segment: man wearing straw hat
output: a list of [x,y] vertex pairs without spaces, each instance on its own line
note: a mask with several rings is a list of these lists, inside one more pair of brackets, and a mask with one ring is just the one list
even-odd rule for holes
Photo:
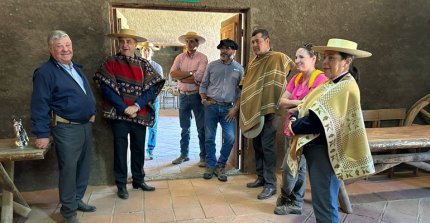
[[[148,134],[147,147],[146,152],[149,160],[152,160],[154,158],[153,153],[154,150],[156,145],[157,129],[158,120],[159,108],[159,103],[158,96],[154,101],[153,105],[155,113],[154,125],[152,127],[148,127]],[[160,64],[151,59],[154,54],[154,51],[156,51],[160,50],[160,48],[155,46],[153,43],[147,41],[142,43],[138,44],[138,48],[140,49],[142,57],[147,60],[149,61],[149,62],[156,71],[159,74],[163,76],[163,70]]]
[[146,184],[144,181],[145,174],[143,169],[145,153],[145,146],[146,126],[153,126],[155,117],[153,103],[163,86],[165,81],[162,77],[147,60],[137,56],[135,53],[137,42],[144,42],[146,39],[137,35],[135,31],[131,29],[121,29],[119,33],[114,33],[108,34],[109,37],[118,39],[119,45],[119,53],[109,57],[106,60],[95,74],[94,79],[99,85],[104,99],[103,105],[104,111],[104,117],[111,120],[111,124],[114,141],[114,168],[115,180],[118,190],[117,195],[122,199],[127,199],[129,195],[126,187],[127,181],[127,161],[128,135],[130,138],[132,184],[134,189],[141,189],[145,191],[153,191],[155,188]]
[[181,131],[181,136],[180,145],[181,153],[179,157],[171,162],[174,164],[179,164],[189,160],[189,143],[190,139],[191,111],[194,113],[195,121],[198,133],[200,152],[200,161],[198,165],[200,167],[206,167],[205,156],[206,156],[205,145],[204,112],[204,107],[201,103],[201,98],[199,94],[199,86],[204,74],[208,61],[206,55],[197,51],[199,45],[204,43],[205,39],[194,32],[187,32],[186,34],[181,36],[178,38],[181,43],[185,44],[186,51],[178,55],[175,59],[170,71],[170,75],[178,81],[178,89],[180,93],[179,98],[179,115]]

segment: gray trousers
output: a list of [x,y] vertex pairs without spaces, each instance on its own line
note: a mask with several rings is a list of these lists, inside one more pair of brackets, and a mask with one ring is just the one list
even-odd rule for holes
[[60,212],[65,218],[75,215],[78,206],[77,201],[82,199],[85,194],[89,179],[91,155],[92,143],[92,124],[90,123],[74,125],[75,124],[70,124],[58,123],[58,125],[52,128],[52,133],[55,145],[59,170],[59,192],[60,202],[62,205]]
[[265,187],[272,188],[276,188],[276,177],[275,173],[276,163],[276,150],[275,143],[277,127],[277,123],[278,117],[274,114],[265,115],[265,120],[263,128],[261,132],[257,137],[252,140],[255,152],[256,170],[257,176],[264,179],[265,183]]
[[290,138],[286,136],[285,141],[285,145],[284,149],[285,153],[284,159],[281,167],[282,169],[282,176],[281,195],[288,200],[292,204],[298,207],[303,207],[304,201],[304,197],[306,186],[306,160],[304,155],[302,153],[298,171],[296,177],[293,176],[287,162],[288,155],[291,149],[290,144]]

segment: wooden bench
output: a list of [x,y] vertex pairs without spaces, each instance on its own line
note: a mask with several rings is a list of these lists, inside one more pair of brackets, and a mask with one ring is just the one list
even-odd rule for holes
[[[430,152],[409,152],[409,149],[430,148],[430,125],[414,125],[412,126],[393,127],[381,128],[370,128],[366,129],[369,142],[370,149],[372,153],[386,151],[398,151],[398,153],[392,154],[390,153],[378,155],[373,155],[373,159],[375,167],[376,174],[387,169],[403,163],[417,167],[426,171],[430,172],[430,164],[424,161],[430,161]],[[352,210],[348,195],[343,182],[341,182],[341,187],[339,193],[340,206],[345,213],[352,213]],[[345,181],[345,184],[349,184],[362,179],[362,177]],[[408,151],[403,153],[402,150]]]
[[44,159],[47,149],[38,149],[34,147],[34,139],[30,139],[29,146],[21,149],[21,148],[16,147],[14,143],[15,139],[0,139],[0,186],[2,189],[2,198],[1,209],[2,207],[0,222],[3,223],[13,223],[13,212],[25,217],[27,217],[31,210],[29,206],[14,183],[14,162],[17,161],[31,160]]

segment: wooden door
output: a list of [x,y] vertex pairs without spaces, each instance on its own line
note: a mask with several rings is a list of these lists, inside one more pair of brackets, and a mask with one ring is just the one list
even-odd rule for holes
[[241,64],[243,64],[242,57],[241,58],[242,52],[241,46],[242,42],[242,18],[241,14],[238,14],[226,20],[221,23],[221,29],[220,31],[221,39],[225,39],[228,38],[234,40],[239,46],[239,48],[236,53],[236,61],[240,63]]
[[[220,35],[221,39],[229,39],[233,40],[238,44],[239,48],[236,52],[235,60],[243,65],[242,54],[242,18],[241,14],[238,14],[226,20],[221,23]],[[236,139],[231,152],[228,162],[229,164],[242,171],[244,166],[243,163],[243,158],[242,139],[238,123],[238,121],[236,125],[235,139]]]

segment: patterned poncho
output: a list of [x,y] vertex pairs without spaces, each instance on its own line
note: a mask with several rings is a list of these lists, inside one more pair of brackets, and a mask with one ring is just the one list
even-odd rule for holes
[[295,66],[293,61],[286,55],[282,53],[273,51],[270,51],[264,55],[254,58],[249,64],[245,72],[245,74],[241,82],[242,88],[240,106],[240,127],[243,132],[249,130],[260,122],[260,116],[263,116],[267,114],[276,113],[279,99],[285,90],[286,82],[286,78],[292,68]]
[[108,100],[104,99],[103,106],[104,112],[104,117],[109,119],[122,120],[128,121],[151,127],[154,124],[155,114],[153,106],[153,102],[162,89],[165,81],[160,74],[159,75],[148,61],[138,56],[129,57],[116,54],[116,55],[108,57],[95,74],[94,79],[98,84],[104,83],[108,86],[121,97],[123,101],[127,106],[134,105],[135,101],[147,90],[154,85],[156,86],[156,92],[146,106],[139,111],[137,117],[132,118],[125,114],[117,111],[117,110]]
[[[347,74],[337,83],[328,81],[312,91],[309,95],[304,98],[303,102],[299,107],[299,118],[309,115],[311,109],[318,117],[324,127],[328,150],[329,159],[334,172],[338,179],[343,180],[354,178],[371,174],[375,172],[372,157],[370,151],[360,105],[360,93],[357,83],[351,75]],[[291,150],[287,162],[293,174],[296,175],[300,156],[303,151],[304,146],[319,135],[299,135],[292,138]]]

